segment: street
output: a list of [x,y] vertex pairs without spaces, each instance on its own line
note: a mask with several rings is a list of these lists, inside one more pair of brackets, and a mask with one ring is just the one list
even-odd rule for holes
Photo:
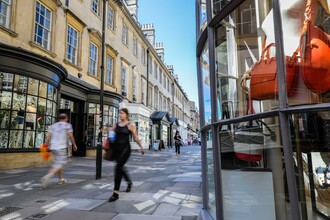
[[71,219],[88,220],[105,219],[124,220],[128,219],[141,220],[163,219],[170,220],[196,220],[202,206],[202,188],[200,146],[183,146],[181,150],[181,158],[176,157],[174,148],[167,149],[160,151],[147,151],[143,157],[137,152],[133,152],[127,164],[127,168],[133,180],[133,187],[130,193],[123,192],[126,188],[126,182],[122,180],[120,197],[116,202],[110,203],[106,200],[112,195],[114,182],[114,163],[103,160],[102,175],[102,180],[95,180],[95,158],[75,158],[65,167],[64,176],[69,182],[63,185],[57,185],[57,178],[52,178],[50,186],[43,191],[40,182],[40,178],[47,173],[49,167],[33,168],[25,169],[0,171],[0,220],[19,219],[33,220],[38,219],[47,219],[62,220]]

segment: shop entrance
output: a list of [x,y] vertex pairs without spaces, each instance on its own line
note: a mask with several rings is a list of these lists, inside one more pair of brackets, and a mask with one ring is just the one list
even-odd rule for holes
[[73,156],[77,156],[82,157],[86,156],[86,145],[84,139],[84,135],[85,121],[86,115],[84,112],[84,102],[82,101],[70,98],[70,97],[63,96],[61,97],[60,106],[60,113],[66,113],[69,117],[69,121],[72,125],[73,129],[73,133],[78,149],[77,151],[73,152]]

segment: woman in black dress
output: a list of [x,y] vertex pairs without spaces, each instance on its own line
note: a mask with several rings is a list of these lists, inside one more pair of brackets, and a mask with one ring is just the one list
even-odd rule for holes
[[180,148],[182,141],[182,139],[180,135],[178,130],[177,130],[174,137],[175,143],[175,148],[177,157],[178,156],[180,156]]
[[132,182],[124,166],[128,160],[130,156],[131,152],[130,141],[130,135],[133,135],[134,139],[140,147],[142,155],[144,154],[144,150],[140,141],[137,134],[136,127],[135,123],[130,122],[128,117],[129,115],[127,108],[121,108],[119,114],[120,122],[114,125],[115,126],[109,130],[115,131],[116,135],[114,146],[114,155],[116,159],[117,164],[115,168],[115,182],[113,195],[109,199],[108,201],[111,202],[118,200],[119,196],[119,191],[122,177],[124,177],[128,185],[126,191],[126,192],[130,192],[132,187]]

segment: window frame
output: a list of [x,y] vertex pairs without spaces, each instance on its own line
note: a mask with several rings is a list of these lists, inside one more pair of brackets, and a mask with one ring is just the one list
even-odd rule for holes
[[[106,72],[105,83],[109,85],[113,85],[113,81],[114,65],[114,59],[111,55],[107,54],[106,65]],[[110,71],[109,68],[109,57],[111,61],[112,59],[112,63],[110,67]],[[109,77],[110,81],[107,80]]]
[[141,63],[145,65],[146,61],[145,63],[145,56],[146,52],[144,47],[142,45],[141,50]]
[[138,41],[136,37],[134,35],[133,37],[133,56],[134,54],[137,58],[138,56]]
[[0,24],[0,26],[5,28],[10,29],[11,24],[12,8],[13,7],[12,0],[7,0],[9,2],[5,2],[6,0],[2,0],[0,3],[1,4],[2,4],[6,5],[7,9],[6,10],[6,16],[5,16],[0,13],[0,17],[1,16],[6,18],[5,23],[6,24]]
[[[35,10],[35,14],[34,21],[33,26],[34,24],[33,39],[33,43],[48,51],[51,51],[52,47],[52,40],[53,30],[52,32],[53,24],[53,15],[54,11],[42,2],[40,1],[36,1]],[[49,17],[50,19],[49,24],[48,37],[47,42],[47,46],[45,47],[44,48],[43,43],[39,43],[37,40],[37,36],[38,37],[36,34],[37,30],[36,26],[40,26],[42,29],[43,30],[48,30],[41,25],[42,24],[37,23],[37,11],[38,3],[41,7],[42,6],[47,10],[49,11]],[[40,18],[40,15],[39,16]],[[43,36],[42,37],[43,39]]]
[[[122,92],[128,93],[127,92],[127,68],[123,65],[122,64],[121,73],[121,82]],[[126,71],[123,71],[124,70]]]
[[122,43],[127,46],[128,46],[128,28],[126,24],[124,23],[123,22],[122,29]]
[[[115,31],[115,12],[114,8],[110,5],[108,5],[107,21],[107,26],[110,30]],[[110,26],[110,13],[112,10],[112,21]]]
[[[91,3],[91,11],[96,15],[99,17],[100,17],[101,2],[101,0],[97,0],[92,0]],[[97,7],[96,10],[97,10],[95,13],[93,6],[94,6],[94,3],[96,1],[97,1],[97,4],[96,3],[95,5],[97,5]]]
[[[74,65],[78,66],[79,62],[78,64],[79,56],[79,48],[80,40],[79,38],[80,34],[78,30],[71,25],[69,23],[67,26],[67,43],[66,56],[66,60],[70,62]],[[75,48],[75,60],[74,62],[68,58],[70,45],[69,41],[69,30],[70,28],[74,31],[76,32],[76,49],[73,45],[71,45],[74,49]]]
[[[98,77],[98,68],[99,48],[94,42],[90,41],[89,52],[89,67],[88,71],[89,75],[96,77]],[[96,50],[96,52],[94,53],[96,56],[95,60],[92,61],[94,61],[95,69],[95,75],[92,71],[91,73],[91,62],[92,56],[91,58],[92,54],[91,47],[92,45],[95,46]]]

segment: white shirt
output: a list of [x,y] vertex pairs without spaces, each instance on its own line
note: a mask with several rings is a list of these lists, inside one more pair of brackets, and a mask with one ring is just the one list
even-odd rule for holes
[[68,142],[69,133],[72,133],[73,131],[72,126],[70,123],[64,122],[58,122],[54,124],[53,124],[49,130],[49,131],[51,135],[51,139],[50,143],[51,145],[51,149],[62,149],[67,148]]

